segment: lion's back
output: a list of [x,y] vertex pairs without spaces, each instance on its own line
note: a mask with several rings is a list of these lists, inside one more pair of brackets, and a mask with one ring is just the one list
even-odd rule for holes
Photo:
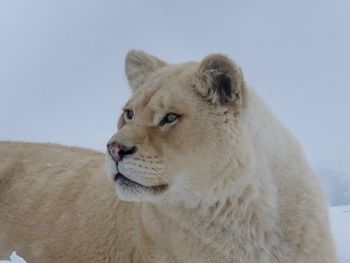
[[[51,195],[54,188],[59,188],[69,181],[70,183],[74,180],[80,182],[85,181],[95,173],[103,174],[103,154],[91,150],[87,150],[73,147],[68,147],[55,144],[45,144],[14,142],[0,142],[0,196],[11,195],[13,201],[17,200],[13,193],[19,190],[21,191],[16,193],[20,195],[23,191],[30,195],[29,188],[34,192],[40,190],[43,194],[49,190]],[[82,177],[85,172],[86,176]]]
[[[103,247],[103,242],[109,242],[110,234],[106,230],[121,234],[116,234],[113,241],[117,244],[123,241],[118,239],[125,234],[122,226],[130,215],[132,209],[125,203],[117,200],[114,188],[105,177],[104,168],[104,154],[95,151],[52,144],[41,144],[10,142],[0,142],[0,258],[7,258],[12,251],[16,250],[20,255],[24,255],[29,262],[79,262],[97,260],[107,260],[99,257],[111,255],[110,251],[99,252]],[[123,226],[125,230],[130,231],[127,227]]]

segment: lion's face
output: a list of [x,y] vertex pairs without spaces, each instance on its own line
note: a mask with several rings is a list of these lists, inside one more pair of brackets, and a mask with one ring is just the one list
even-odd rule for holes
[[231,164],[239,132],[237,125],[242,99],[242,77],[239,69],[228,58],[218,55],[209,56],[200,63],[193,62],[177,65],[168,65],[154,57],[139,51],[130,51],[126,59],[126,72],[133,94],[124,107],[118,123],[118,132],[112,136],[109,142],[107,152],[107,169],[109,177],[115,182],[118,196],[122,199],[132,201],[152,201],[176,199],[191,194],[198,196],[203,196],[213,191],[221,184],[224,179],[220,177]]

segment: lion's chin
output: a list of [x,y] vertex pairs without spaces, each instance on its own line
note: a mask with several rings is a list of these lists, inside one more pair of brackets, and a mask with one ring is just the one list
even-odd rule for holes
[[132,180],[120,173],[117,173],[114,178],[116,186],[117,192],[119,198],[125,201],[144,201],[148,200],[150,201],[164,192],[169,188],[167,184],[151,186],[146,186]]

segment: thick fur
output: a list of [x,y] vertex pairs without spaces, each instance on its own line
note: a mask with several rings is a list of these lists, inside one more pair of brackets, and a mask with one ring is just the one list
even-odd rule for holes
[[[136,146],[138,151],[127,156],[117,165],[108,151],[106,155],[106,168],[111,184],[104,177],[103,154],[93,151],[55,145],[6,142],[0,144],[0,257],[7,257],[14,248],[31,262],[165,262],[304,263],[337,263],[328,221],[326,204],[318,183],[304,158],[298,142],[276,119],[262,101],[246,84],[241,70],[233,61],[222,55],[210,55],[202,61],[171,65],[140,51],[130,51],[126,59],[126,72],[133,94],[124,109],[134,111],[133,119],[127,119],[123,113],[118,124],[118,132],[109,140],[130,147]],[[152,191],[145,187],[126,187],[114,180],[118,171],[131,180],[148,187],[167,186],[158,191]],[[174,122],[166,123],[162,121],[167,113],[176,113],[179,117]],[[114,183],[118,198],[114,192]]]

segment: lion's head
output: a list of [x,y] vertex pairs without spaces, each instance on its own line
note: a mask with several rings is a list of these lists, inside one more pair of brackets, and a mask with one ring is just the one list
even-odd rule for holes
[[126,75],[133,94],[124,107],[118,123],[118,132],[113,135],[108,143],[107,156],[107,168],[109,177],[115,182],[118,196],[123,200],[138,201],[180,200],[191,196],[195,199],[209,198],[224,193],[233,183],[245,167],[248,157],[246,146],[242,147],[243,133],[240,127],[241,118],[246,104],[246,88],[240,68],[230,59],[222,55],[216,54],[207,56],[200,63],[194,62],[172,65],[141,51],[132,50],[128,53],[125,63]]

